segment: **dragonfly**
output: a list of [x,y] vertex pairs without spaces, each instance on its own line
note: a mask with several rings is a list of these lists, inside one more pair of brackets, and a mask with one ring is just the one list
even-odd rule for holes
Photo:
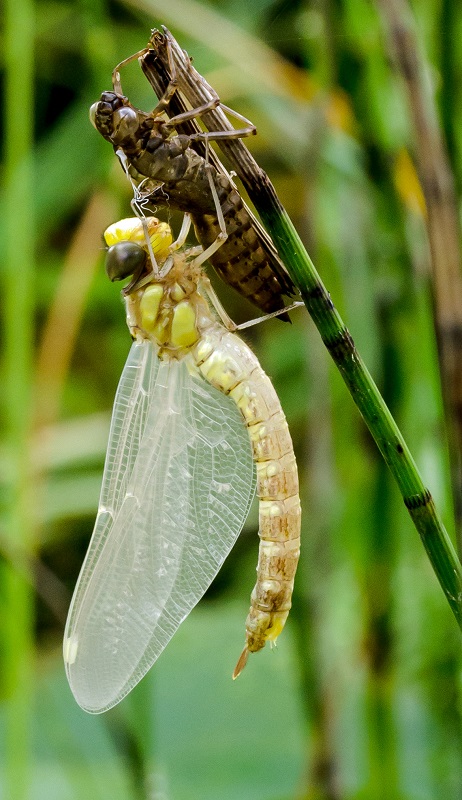
[[[123,93],[119,73],[123,66],[147,51],[143,50],[122,61],[113,71],[113,91],[103,92],[99,101],[92,105],[89,116],[99,133],[124,155],[133,178],[142,183],[154,209],[164,205],[190,214],[198,241],[206,250],[215,244],[215,251],[209,251],[209,261],[221,278],[265,313],[270,313],[284,308],[283,295],[293,296],[295,288],[269,236],[244,202],[235,184],[209,143],[213,141],[250,136],[257,132],[255,127],[241,115],[220,103],[218,96],[199,107],[168,116],[169,109],[179,98],[173,57],[170,64],[170,80],[162,97],[151,112],[145,112],[135,107]],[[244,127],[230,131],[205,131],[192,124],[218,103],[229,114],[244,123]],[[188,133],[176,133],[177,128]],[[284,313],[280,318],[289,319]]]
[[208,252],[201,247],[185,247],[188,219],[175,243],[168,223],[140,214],[109,226],[104,235],[108,248],[106,268],[111,281],[133,277],[123,291],[128,326],[133,342],[115,398],[99,507],[91,542],[72,598],[64,638],[64,658],[69,685],[80,707],[91,713],[100,713],[116,705],[150,669],[180,625],[208,588],[233,546],[243,526],[257,486],[260,542],[256,582],[247,619],[245,645],[232,676],[237,678],[250,654],[277,640],[287,619],[299,554],[301,517],[296,460],[287,423],[274,387],[251,350],[233,330],[202,268]]

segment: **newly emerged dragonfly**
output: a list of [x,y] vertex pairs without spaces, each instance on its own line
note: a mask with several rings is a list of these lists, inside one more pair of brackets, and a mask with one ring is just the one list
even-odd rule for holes
[[134,341],[116,394],[98,514],[89,549],[72,599],[64,639],[64,656],[69,684],[80,707],[94,714],[104,711],[118,703],[147,672],[216,575],[243,526],[257,485],[260,543],[257,579],[246,624],[246,643],[233,675],[237,677],[251,652],[255,652],[279,636],[289,612],[300,541],[300,511],[297,470],[287,422],[274,389],[251,350],[218,320],[208,301],[214,296],[201,267],[207,254],[200,247],[185,249],[183,239],[173,244],[170,227],[152,217],[136,218],[113,224],[104,234],[108,250],[107,271],[112,280],[134,276],[124,291],[128,325]]
[[[292,295],[296,290],[269,236],[244,202],[231,177],[209,145],[210,141],[247,136],[256,132],[255,127],[242,116],[220,104],[221,108],[245,123],[245,127],[231,131],[208,132],[188,127],[211,107],[210,103],[169,117],[167,113],[178,89],[173,77],[154,110],[148,113],[135,108],[123,94],[120,81],[120,67],[140,54],[135,54],[116,67],[113,73],[113,91],[103,93],[99,101],[92,106],[90,114],[93,124],[103,137],[113,144],[115,151],[123,151],[132,177],[143,184],[145,194],[150,196],[151,207],[168,206],[190,214],[198,241],[206,249],[216,242],[216,251],[210,254],[209,260],[221,278],[263,311],[269,313],[284,307],[283,295]],[[217,97],[210,102],[216,106],[220,101]],[[177,129],[193,132],[176,134]],[[174,77],[173,60],[170,69]]]

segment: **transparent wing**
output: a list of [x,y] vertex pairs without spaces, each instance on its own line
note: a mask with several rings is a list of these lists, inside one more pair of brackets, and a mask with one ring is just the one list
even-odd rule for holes
[[212,581],[234,543],[244,523],[255,489],[254,467],[247,430],[233,401],[190,372],[185,361],[160,362],[152,343],[134,342],[122,375],[115,402],[98,515],[89,549],[74,594],[65,631],[64,654],[70,686],[79,705],[89,712],[99,713],[118,703],[145,674]]

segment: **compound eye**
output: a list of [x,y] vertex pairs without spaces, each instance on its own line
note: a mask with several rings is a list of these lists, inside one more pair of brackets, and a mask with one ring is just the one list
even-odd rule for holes
[[128,106],[124,106],[113,112],[113,127],[119,138],[132,135],[134,130],[138,129],[139,123],[138,116],[135,110]]
[[105,267],[107,275],[111,281],[115,281],[122,280],[136,273],[141,272],[146,260],[146,252],[138,245],[132,242],[125,241],[117,243],[110,247],[107,252]]

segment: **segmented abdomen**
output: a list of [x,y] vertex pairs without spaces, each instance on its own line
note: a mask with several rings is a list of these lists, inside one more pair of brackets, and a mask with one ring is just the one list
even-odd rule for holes
[[279,399],[269,379],[261,368],[255,354],[236,336],[215,326],[204,334],[191,353],[201,373],[212,385],[232,397],[240,409],[248,429],[257,471],[257,492],[259,499],[259,528],[260,542],[256,584],[251,595],[251,606],[246,622],[246,644],[234,672],[235,678],[245,666],[248,653],[260,650],[267,641],[274,641],[282,631],[290,609],[295,574],[299,557],[301,513],[298,491],[298,475],[291,437]]
[[[229,182],[225,175],[215,172],[214,178],[226,226],[228,238],[224,243],[209,259],[219,276],[229,285],[264,312],[269,313],[283,308],[282,294],[290,295],[294,293],[294,288],[290,279],[276,259],[276,255],[269,252],[265,241],[255,227],[253,221],[238,192]],[[196,236],[204,249],[214,242],[220,230],[216,214],[197,214],[191,205],[189,209],[193,220]]]
[[[274,252],[270,252],[266,239],[261,236],[239,193],[226,176],[210,166],[228,237],[209,260],[221,279],[267,314],[284,308],[282,295],[293,295],[294,288],[291,280]],[[220,232],[220,228],[207,174],[205,160],[189,147],[183,152],[175,148],[175,142],[183,141],[187,137],[176,137],[164,143],[153,154],[145,150],[140,157],[132,157],[131,162],[139,175],[163,181],[162,189],[154,191],[152,205],[154,210],[163,205],[191,214],[198,241],[205,249],[215,241]],[[144,191],[149,190],[149,183],[144,183]]]

